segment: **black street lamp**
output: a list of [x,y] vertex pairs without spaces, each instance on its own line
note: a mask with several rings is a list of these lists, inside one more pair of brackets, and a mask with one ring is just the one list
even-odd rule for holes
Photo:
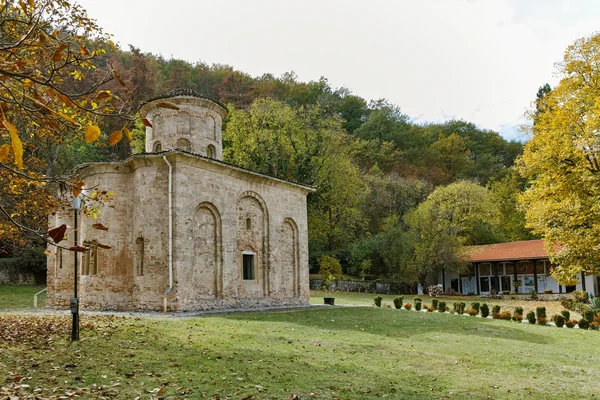
[[[74,296],[70,302],[70,308],[73,316],[72,323],[71,341],[79,341],[79,312],[78,289],[77,291],[78,283],[78,251],[76,250],[74,252]],[[78,196],[73,199],[74,221],[74,245],[76,249],[78,247],[78,213],[81,207],[81,198]]]

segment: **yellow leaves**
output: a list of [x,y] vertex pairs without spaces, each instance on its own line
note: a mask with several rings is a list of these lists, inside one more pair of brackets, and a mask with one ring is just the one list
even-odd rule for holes
[[0,162],[5,163],[9,161],[9,155],[11,147],[10,145],[4,145],[0,147]]
[[124,126],[123,131],[125,134],[128,140],[131,142],[133,138],[132,139],[132,134],[130,130],[126,127],[125,128]]
[[9,133],[11,140],[11,146],[13,150],[15,163],[19,168],[23,168],[23,146],[18,134],[17,128],[9,122],[3,119],[2,123]]
[[112,146],[116,145],[117,143],[121,141],[123,134],[124,133],[120,130],[112,133],[109,138],[109,144]]
[[112,71],[114,76],[117,80],[122,86],[126,86],[125,82],[124,81],[116,69],[112,69],[114,70]]
[[80,81],[84,79],[85,77],[83,73],[79,70],[75,70],[71,72],[71,74],[75,80]]
[[100,130],[98,126],[93,125],[89,125],[85,130],[85,139],[87,144],[91,143],[95,141],[99,138],[100,134]]
[[102,100],[109,99],[112,97],[110,90],[106,90],[99,92],[96,96],[98,100]]

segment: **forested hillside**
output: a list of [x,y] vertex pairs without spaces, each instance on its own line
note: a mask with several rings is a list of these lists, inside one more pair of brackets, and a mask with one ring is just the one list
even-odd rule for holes
[[[383,99],[367,100],[352,93],[349,88],[332,88],[326,79],[301,83],[292,71],[277,78],[269,73],[256,78],[225,65],[210,65],[163,58],[130,47],[129,51],[114,50],[103,59],[120,75],[106,87],[114,95],[139,105],[149,98],[176,88],[187,88],[228,105],[231,110],[224,127],[224,157],[226,161],[267,174],[314,186],[318,190],[309,197],[309,230],[311,271],[318,271],[318,257],[327,254],[339,258],[346,273],[414,283],[426,279],[426,271],[433,270],[444,260],[440,254],[453,255],[446,260],[452,264],[456,246],[448,253],[443,245],[477,244],[531,238],[516,207],[516,194],[522,191],[524,183],[511,167],[522,150],[521,143],[505,140],[496,132],[482,129],[466,121],[449,121],[441,123],[415,124],[399,107]],[[44,160],[47,173],[63,172],[82,162],[125,159],[140,147],[143,127],[138,121],[132,142],[124,139],[115,145],[86,144],[83,139],[51,145],[38,155]],[[123,121],[100,120],[102,135],[108,137]],[[426,236],[432,245],[420,246]],[[466,215],[463,219],[453,218],[454,213]]]

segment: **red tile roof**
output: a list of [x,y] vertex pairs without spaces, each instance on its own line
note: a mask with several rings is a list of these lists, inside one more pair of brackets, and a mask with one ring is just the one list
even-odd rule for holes
[[549,258],[545,249],[543,240],[531,240],[529,241],[524,241],[485,245],[471,246],[466,246],[463,250],[463,254],[459,257],[461,261],[472,262],[505,261],[544,259]]

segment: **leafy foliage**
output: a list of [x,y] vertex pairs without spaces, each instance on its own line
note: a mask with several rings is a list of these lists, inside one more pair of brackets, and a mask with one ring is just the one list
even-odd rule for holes
[[[530,180],[530,186],[520,199],[527,208],[527,225],[536,234],[542,235],[547,243],[547,250],[556,267],[552,275],[562,284],[571,284],[579,273],[599,274],[600,257],[595,249],[600,245],[600,211],[597,199],[600,194],[599,173],[600,169],[599,138],[597,134],[600,118],[600,103],[596,100],[600,95],[600,90],[595,83],[600,75],[600,34],[589,37],[578,39],[565,51],[563,62],[558,67],[558,73],[561,78],[560,84],[538,97],[536,111],[529,116],[535,122],[531,129],[532,138],[526,145],[520,164],[520,172]],[[555,247],[558,242],[563,248]]]

